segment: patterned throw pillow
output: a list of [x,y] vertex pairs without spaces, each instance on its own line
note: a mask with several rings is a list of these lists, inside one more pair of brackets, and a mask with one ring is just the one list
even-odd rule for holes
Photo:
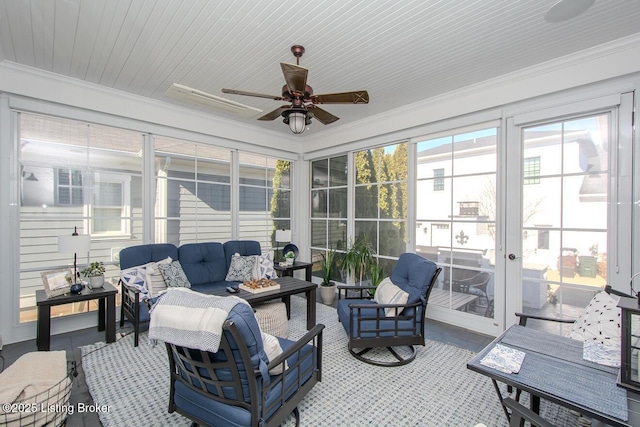
[[[373,300],[379,304],[406,304],[408,300],[409,294],[394,284],[390,278],[384,278],[377,287]],[[388,317],[396,316],[396,309],[394,308],[385,308],[385,316]],[[402,311],[401,309],[397,314],[398,316]]]
[[237,281],[244,282],[252,279],[253,271],[257,261],[258,255],[245,256],[241,256],[237,253],[232,256],[232,257],[229,269],[225,281]]
[[278,277],[274,268],[273,256],[273,252],[264,252],[259,256],[254,268],[252,275],[254,279],[260,279],[264,278],[269,279],[274,279]]
[[124,270],[121,270],[120,275],[121,280],[127,285],[133,287],[137,289],[141,292],[141,300],[148,300],[150,297],[150,293],[148,287],[148,273],[147,271],[149,263],[144,265],[132,267]]
[[620,347],[621,343],[620,333],[621,323],[620,310],[617,306],[617,301],[610,295],[603,291],[596,294],[574,323],[571,331],[568,336],[573,339],[584,341],[597,341],[605,345],[610,345]]
[[190,288],[191,285],[186,276],[183,270],[179,261],[175,260],[168,264],[157,264],[163,278],[165,282],[168,287],[181,287]]

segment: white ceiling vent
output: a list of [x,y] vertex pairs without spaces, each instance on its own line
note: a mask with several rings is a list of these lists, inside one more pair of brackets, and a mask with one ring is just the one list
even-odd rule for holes
[[246,105],[220,97],[179,84],[174,83],[165,91],[165,95],[173,98],[191,102],[223,111],[236,114],[240,116],[250,118],[263,111],[262,110]]

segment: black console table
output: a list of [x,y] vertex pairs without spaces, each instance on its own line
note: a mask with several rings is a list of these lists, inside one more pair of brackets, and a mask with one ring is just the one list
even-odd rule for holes
[[115,329],[116,325],[115,312],[115,297],[118,291],[113,285],[105,282],[103,287],[91,290],[86,287],[80,294],[68,294],[47,298],[45,290],[36,290],[36,300],[38,316],[37,319],[37,338],[36,340],[38,351],[48,351],[50,348],[50,339],[51,307],[64,304],[73,303],[98,299],[98,330],[101,331],[105,330],[106,343],[115,342]]

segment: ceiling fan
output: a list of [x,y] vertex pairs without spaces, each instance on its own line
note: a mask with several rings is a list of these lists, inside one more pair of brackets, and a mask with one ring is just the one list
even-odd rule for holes
[[296,59],[296,64],[280,63],[286,84],[282,87],[282,96],[271,95],[230,89],[222,89],[222,93],[257,97],[289,102],[289,105],[284,105],[258,118],[263,121],[274,120],[280,116],[284,117],[283,123],[288,124],[293,133],[300,134],[304,132],[306,126],[310,124],[313,117],[321,123],[326,125],[338,121],[338,117],[317,106],[317,104],[366,104],[370,101],[367,90],[314,95],[311,86],[307,85],[307,79],[308,69],[299,65],[299,59],[305,51],[304,46],[294,45],[291,50]]

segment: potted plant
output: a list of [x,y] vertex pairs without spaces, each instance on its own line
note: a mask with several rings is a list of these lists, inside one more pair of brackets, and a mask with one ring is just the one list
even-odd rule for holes
[[366,275],[370,273],[371,265],[375,262],[374,253],[365,235],[365,237],[358,238],[350,244],[342,260],[342,268],[346,275],[351,278],[354,283],[362,283],[366,276]]
[[285,253],[285,261],[286,265],[293,265],[295,258],[295,254],[293,251],[289,251]]
[[[383,268],[379,266],[378,262],[374,260],[370,266],[370,270],[369,272],[371,284],[370,285],[376,288],[381,282],[384,278],[384,273]],[[375,295],[375,289],[371,289],[369,292],[371,296]]]
[[102,262],[92,262],[85,268],[80,272],[83,276],[88,278],[88,285],[91,289],[95,288],[99,288],[103,286],[104,282],[104,278],[105,268]]
[[321,253],[322,261],[321,260],[322,280],[320,289],[321,299],[324,304],[330,305],[334,302],[336,285],[332,280],[335,264],[335,250],[331,249],[325,253]]

